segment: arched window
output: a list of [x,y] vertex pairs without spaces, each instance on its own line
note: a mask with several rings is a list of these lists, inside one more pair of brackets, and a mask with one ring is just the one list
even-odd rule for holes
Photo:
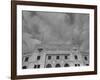
[[77,66],[77,64],[74,65]]
[[63,66],[65,67],[69,67],[69,64],[67,63]]
[[77,65],[80,66],[80,64]]
[[27,69],[27,66],[24,66],[21,68],[26,69]]
[[75,66],[80,66],[80,64],[75,64]]
[[46,67],[47,68],[53,67],[52,66],[51,64],[47,64]]
[[89,64],[86,64],[86,66],[89,66]]
[[56,67],[61,67],[60,64],[56,64],[55,68]]

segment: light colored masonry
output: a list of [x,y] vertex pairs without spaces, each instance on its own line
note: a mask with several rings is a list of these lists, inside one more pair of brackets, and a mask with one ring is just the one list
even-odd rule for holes
[[46,46],[38,46],[31,52],[25,53],[23,54],[23,58],[22,62],[23,60],[22,68],[24,69],[31,68],[35,69],[44,68],[50,68],[54,67],[52,68],[59,67],[69,67],[73,66],[77,67],[82,66],[88,66],[89,64],[89,52],[85,51],[80,51],[80,49],[76,46],[65,46],[61,47],[60,45],[60,47],[48,46],[50,47]]

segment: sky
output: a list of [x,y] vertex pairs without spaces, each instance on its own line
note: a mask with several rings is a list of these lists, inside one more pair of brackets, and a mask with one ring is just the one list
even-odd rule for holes
[[38,12],[32,11],[23,11],[22,14],[23,15],[22,18],[22,23],[23,21],[22,25],[23,43],[23,52],[25,52],[33,50],[36,44],[60,44],[75,45],[79,45],[80,49],[83,51],[88,51],[89,49],[89,15],[87,14],[71,13],[65,13],[49,12],[42,12],[36,11]]

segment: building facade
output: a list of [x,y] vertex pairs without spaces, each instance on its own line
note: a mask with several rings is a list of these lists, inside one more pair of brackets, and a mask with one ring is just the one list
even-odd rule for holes
[[22,66],[23,69],[32,68],[36,69],[41,68],[50,68],[65,67],[69,67],[73,66],[77,67],[82,66],[88,66],[89,64],[89,52],[84,51],[80,51],[78,47],[69,47],[68,49],[68,47],[64,49],[57,48],[51,47],[50,50],[47,46],[45,47],[38,47],[32,52],[28,53],[24,53],[23,58],[23,65],[22,63],[23,68]]

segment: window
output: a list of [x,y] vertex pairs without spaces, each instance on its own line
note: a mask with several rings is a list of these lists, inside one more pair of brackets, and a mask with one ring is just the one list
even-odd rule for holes
[[64,66],[65,67],[69,67],[69,64],[66,63]]
[[40,65],[37,65],[37,68],[40,68]]
[[59,59],[59,56],[56,56],[56,59]]
[[89,64],[86,64],[86,66],[89,66]]
[[68,59],[68,56],[65,56],[65,59]]
[[77,65],[80,66],[80,64]]
[[37,68],[37,65],[34,65],[34,68]]
[[77,64],[74,65],[77,66]]
[[87,57],[85,55],[84,59],[87,61]]
[[48,60],[52,59],[51,58],[51,56],[48,56]]
[[56,64],[55,68],[56,67],[61,67],[60,64]]
[[27,62],[29,58],[30,57],[26,57],[25,60],[25,62]]
[[24,66],[21,68],[26,69],[27,69],[27,66]]
[[47,68],[53,67],[50,65],[52,64],[47,64],[46,67]]
[[80,64],[75,64],[75,66],[80,66]]
[[40,60],[40,56],[37,56],[37,60]]
[[76,60],[78,59],[77,55],[74,56]]
[[40,68],[40,65],[34,65],[34,68]]

